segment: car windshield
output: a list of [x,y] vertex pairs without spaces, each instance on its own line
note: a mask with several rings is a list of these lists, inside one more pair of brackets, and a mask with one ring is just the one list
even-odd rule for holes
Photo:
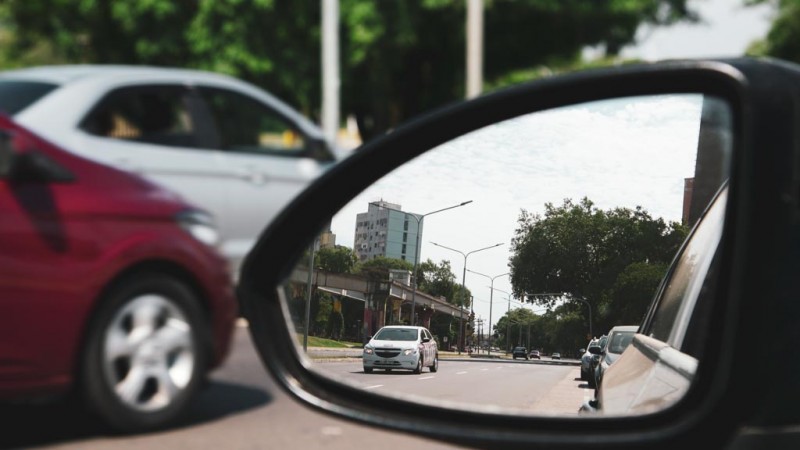
[[417,340],[418,331],[414,329],[390,328],[392,329],[383,329],[378,332],[374,338],[375,340],[398,341],[413,341]]
[[636,333],[630,332],[619,332],[621,333],[616,333],[612,336],[608,345],[608,352],[612,353],[621,354],[625,349],[631,342],[635,334]]
[[14,115],[26,108],[50,92],[58,87],[56,84],[40,82],[24,81],[16,81],[6,80],[0,82],[0,111],[10,115]]

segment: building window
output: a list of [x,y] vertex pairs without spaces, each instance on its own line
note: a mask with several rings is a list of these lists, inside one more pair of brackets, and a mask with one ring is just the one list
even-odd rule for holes
[[404,233],[403,236],[403,242],[406,243],[407,241],[407,233]]
[[404,244],[403,243],[401,253],[404,254],[406,253],[406,245]]
[[404,231],[407,231],[408,229],[409,222],[406,220],[404,223]]

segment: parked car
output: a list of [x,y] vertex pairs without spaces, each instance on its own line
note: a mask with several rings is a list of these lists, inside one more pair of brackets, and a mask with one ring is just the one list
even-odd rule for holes
[[221,250],[230,262],[234,276],[238,275],[239,264],[265,226],[294,196],[342,155],[340,150],[326,142],[320,129],[280,100],[253,85],[231,77],[203,71],[136,66],[77,65],[73,66],[50,66],[13,70],[0,73],[0,109],[13,116],[16,121],[75,154],[141,175],[178,193],[188,201],[205,209],[213,215],[219,228]]
[[526,348],[521,346],[517,346],[512,349],[512,356],[515,361],[518,357],[528,360],[529,356]]
[[218,234],[209,214],[136,175],[82,158],[38,137],[5,116],[0,116],[0,309],[0,400],[18,402],[56,398],[74,391],[100,420],[123,432],[158,428],[179,419],[210,370],[220,365],[227,355],[238,310],[225,260],[217,250]]
[[424,367],[429,367],[430,372],[437,372],[439,362],[438,347],[429,330],[423,327],[411,326],[384,326],[376,333],[364,347],[362,359],[363,363],[363,369],[365,373],[372,373],[374,369],[383,369],[388,372],[394,369],[410,370],[417,374],[421,373]]
[[551,359],[556,360],[560,360],[561,358],[561,354],[558,352],[553,352],[551,355]]
[[599,356],[599,362],[596,366],[594,372],[594,386],[599,387],[601,383],[604,373],[610,365],[614,363],[631,342],[639,327],[637,326],[615,326],[609,331],[607,340],[605,345],[597,356]]
[[531,350],[529,354],[529,358],[534,359],[541,359],[540,351],[538,350]]
[[602,335],[598,340],[597,345],[588,349],[587,352],[591,355],[589,359],[589,367],[588,376],[586,380],[591,387],[596,387],[597,381],[597,374],[601,359],[601,356],[607,345],[608,341],[608,335]]

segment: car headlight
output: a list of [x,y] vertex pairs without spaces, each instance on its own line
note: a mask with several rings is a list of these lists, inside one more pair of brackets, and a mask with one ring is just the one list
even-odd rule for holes
[[212,216],[202,211],[194,210],[188,210],[180,213],[176,216],[176,220],[183,229],[200,242],[212,247],[216,246],[220,241],[220,236]]
[[416,349],[406,349],[404,350],[403,351],[403,355],[407,356],[409,355],[416,354]]
[[370,355],[374,353],[374,349],[372,347],[366,346],[365,346],[363,350],[365,355],[366,354]]

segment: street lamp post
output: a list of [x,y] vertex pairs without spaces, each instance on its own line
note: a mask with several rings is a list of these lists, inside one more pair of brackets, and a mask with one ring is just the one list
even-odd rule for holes
[[[465,278],[467,263],[467,258],[470,254],[497,247],[504,244],[502,243],[497,243],[497,244],[482,248],[465,253],[455,249],[431,242],[431,244],[456,252],[464,256],[464,266],[462,274],[462,304],[466,295],[465,282]],[[457,344],[459,356],[461,352],[461,342],[463,338],[463,303],[460,308],[459,338]]]
[[[492,338],[492,316],[493,294],[494,289],[493,286],[494,280],[499,277],[510,275],[510,272],[505,273],[492,277],[488,275],[470,270],[466,270],[474,274],[483,276],[490,279],[490,300],[489,323],[488,335],[489,343],[489,347],[487,355],[491,356]],[[510,307],[510,299],[509,301],[509,309]]]
[[414,214],[388,207],[378,202],[371,202],[370,204],[383,208],[403,213],[407,216],[410,216],[415,219],[417,223],[415,252],[414,265],[412,276],[413,283],[411,317],[411,325],[416,325],[415,305],[416,301],[417,284],[417,269],[420,251],[420,244],[421,224],[424,218],[425,217],[440,212],[452,209],[466,205],[472,202],[472,200],[462,202],[462,203],[430,212],[420,215]]

